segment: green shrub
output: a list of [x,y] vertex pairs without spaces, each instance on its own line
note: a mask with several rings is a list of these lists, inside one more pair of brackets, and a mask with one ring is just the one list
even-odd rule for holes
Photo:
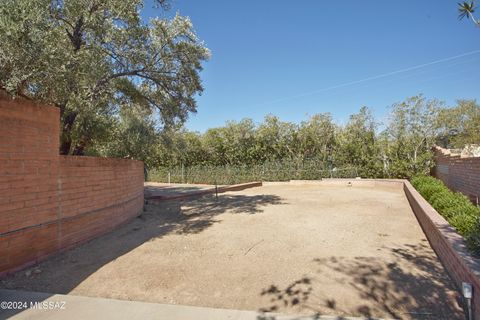
[[444,185],[438,180],[432,177],[422,176],[417,176],[412,179],[412,184],[422,195],[427,201],[434,195],[446,189]]
[[411,179],[411,182],[415,187],[423,185],[436,185],[438,186],[445,187],[443,183],[439,180],[433,177],[429,176],[425,176],[419,175],[421,176],[416,176]]
[[469,235],[473,232],[475,231],[476,225],[478,218],[477,216],[466,214],[468,213],[463,213],[450,217],[450,222],[460,234],[465,235]]
[[306,161],[299,163],[285,161],[281,162],[267,162],[261,165],[241,166],[203,166],[177,167],[170,168],[164,167],[160,167],[150,170],[148,177],[148,181],[161,182],[168,182],[168,177],[172,183],[201,183],[212,184],[216,183],[221,185],[232,184],[255,181],[285,181],[297,179],[306,180],[318,180],[324,178],[353,178],[359,175],[356,168],[352,167],[329,169],[322,163],[317,161]]
[[454,207],[450,207],[444,210],[442,215],[446,217],[447,219],[450,217],[452,218],[458,215],[464,215],[477,216],[479,215],[478,210],[474,206],[468,205],[459,205],[461,206]]
[[426,200],[429,201],[435,196],[444,191],[444,188],[442,186],[434,185],[423,184],[418,189]]
[[476,255],[480,255],[480,208],[472,204],[467,197],[460,193],[455,193],[450,190],[439,180],[429,176],[417,176],[411,179],[412,184],[418,191],[461,235],[465,238],[467,246],[471,252]]
[[471,230],[471,231],[466,237],[467,246],[471,252],[475,254],[476,256],[480,256],[480,218],[477,217],[475,224]]
[[447,207],[454,206],[453,202],[456,200],[452,199],[451,194],[449,190],[442,189],[430,195],[431,196],[425,199],[439,212],[441,211],[445,208]]
[[432,206],[438,211],[444,213],[442,214],[449,215],[454,214],[456,210],[460,211],[465,209],[471,206],[468,199],[465,196],[453,193],[448,190],[438,192],[438,193],[430,197]]

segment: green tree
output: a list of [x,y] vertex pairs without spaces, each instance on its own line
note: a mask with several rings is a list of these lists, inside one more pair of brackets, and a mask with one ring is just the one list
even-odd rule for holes
[[377,125],[371,112],[367,107],[362,107],[358,114],[351,115],[349,121],[344,128],[339,129],[334,157],[334,163],[339,167],[355,167],[359,175],[365,178],[381,176],[381,164],[378,157],[378,148],[376,138],[376,127]]
[[178,130],[169,130],[171,129],[160,132],[158,145],[155,148],[159,158],[158,161],[162,166],[169,167],[182,166],[180,165],[189,166],[203,164],[211,159],[208,154],[206,154],[201,135],[199,133],[188,131],[184,129]]
[[[177,15],[171,20],[155,18],[144,24],[141,17],[142,0],[3,0],[0,9],[0,86],[14,95],[21,95],[58,106],[61,112],[61,124],[62,136],[60,153],[65,154],[83,154],[90,144],[98,140],[99,131],[110,130],[111,118],[119,114],[120,106],[133,105],[156,113],[156,118],[166,127],[178,126],[187,119],[189,113],[196,111],[195,95],[203,90],[199,76],[202,61],[208,59],[209,51],[197,37],[188,18]],[[157,2],[164,7],[169,4],[164,0]]]
[[203,144],[202,137],[199,133],[195,132],[185,131],[183,133],[183,142],[182,147],[183,145],[185,151],[182,159],[182,163],[187,166],[199,165],[206,164],[206,161],[208,161],[206,152]]
[[256,150],[260,163],[267,161],[277,161],[285,159],[291,159],[296,158],[297,153],[296,150],[298,145],[297,140],[297,126],[291,123],[281,121],[277,116],[269,115],[265,117],[263,124],[262,122],[257,129],[256,136],[257,143]]
[[86,150],[86,154],[122,158],[135,159],[143,161],[148,169],[162,165],[159,161],[158,149],[157,146],[160,142],[158,130],[156,129],[152,114],[142,108],[131,106],[123,106],[120,111],[118,119],[115,119],[115,124],[105,137],[105,134],[101,136],[97,134],[96,139],[100,137],[104,141],[93,141]]
[[464,1],[459,3],[458,6],[459,15],[459,19],[468,18],[466,19],[471,19],[474,24],[478,26],[480,26],[480,21],[475,18],[473,14],[475,12],[476,8],[476,1],[472,0],[470,1]]
[[392,108],[389,122],[386,129],[385,136],[387,140],[382,143],[383,147],[384,168],[387,170],[386,176],[402,178],[408,178],[420,173],[428,173],[433,164],[432,155],[432,148],[435,143],[436,137],[438,132],[437,119],[439,112],[443,105],[439,100],[428,100],[421,95],[417,95],[399,103],[395,103]]
[[468,144],[480,144],[480,105],[474,100],[457,100],[457,106],[450,108],[442,108],[439,113],[437,120],[437,124],[439,132],[438,137],[438,141],[443,147],[452,148],[462,148]]
[[298,130],[298,148],[300,151],[300,156],[304,159],[316,159],[322,161],[325,165],[330,156],[335,144],[335,133],[336,127],[332,120],[331,114],[327,113],[322,114],[317,114],[313,116],[307,121],[302,122]]
[[210,164],[217,165],[224,165],[228,164],[228,158],[226,151],[228,141],[226,141],[223,132],[223,128],[212,128],[207,130],[203,136],[203,143],[204,147],[209,159]]
[[255,136],[255,123],[250,119],[244,119],[239,122],[232,121],[228,121],[222,129],[223,139],[225,142],[224,150],[227,163],[230,164],[240,165],[245,164],[247,165],[255,162],[255,143],[256,145]]

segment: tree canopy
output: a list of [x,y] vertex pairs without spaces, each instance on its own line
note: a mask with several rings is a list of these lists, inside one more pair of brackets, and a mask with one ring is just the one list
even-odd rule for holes
[[[173,19],[155,18],[145,23],[141,16],[143,0],[4,0],[0,10],[0,86],[12,94],[24,96],[58,106],[61,111],[62,142],[60,151],[64,154],[82,154],[95,143],[99,144],[119,126],[123,126],[130,121],[123,118],[132,116],[130,109],[140,110],[144,117],[163,127],[173,127],[181,125],[187,118],[189,113],[196,111],[195,95],[203,91],[199,73],[202,68],[201,63],[210,57],[209,51],[196,35],[189,19],[176,14]],[[164,8],[168,7],[168,1],[162,0],[157,2]]]
[[472,0],[468,1],[463,1],[459,3],[458,4],[459,19],[463,19],[466,18],[471,20],[475,25],[480,26],[480,21],[475,18],[474,13],[476,9],[477,5],[475,0]]
[[314,115],[307,120],[300,123],[285,122],[270,114],[259,124],[250,119],[226,122],[225,126],[209,129],[202,134],[185,130],[165,132],[161,134],[155,157],[160,160],[151,167],[208,166],[256,166],[266,164],[278,163],[282,166],[302,166],[313,163],[318,170],[330,170],[334,168],[355,168],[357,174],[364,177],[405,178],[421,173],[428,173],[433,164],[433,156],[432,147],[437,144],[448,148],[462,148],[467,144],[480,143],[480,105],[473,100],[459,100],[455,107],[448,107],[439,100],[425,98],[422,94],[406,99],[391,106],[387,121],[383,122],[377,121],[368,107],[361,107],[358,113],[351,115],[348,122],[342,125],[334,122],[331,115],[327,113]]
[[[190,20],[178,14],[172,18],[154,18],[144,22],[142,18],[143,0],[3,0],[0,9],[0,87],[13,95],[19,95],[58,106],[61,112],[61,153],[133,158],[145,161],[148,167],[209,165],[213,166],[238,165],[250,166],[281,162],[298,165],[310,161],[328,169],[354,166],[360,176],[367,177],[409,177],[417,173],[427,172],[432,165],[431,147],[436,143],[448,147],[458,148],[470,143],[480,143],[480,108],[475,100],[459,100],[457,106],[450,108],[436,100],[429,100],[420,95],[392,105],[389,122],[379,123],[367,107],[363,107],[343,125],[334,122],[330,113],[317,114],[300,123],[285,122],[274,115],[267,115],[262,123],[256,123],[250,119],[229,122],[224,126],[210,129],[203,133],[188,131],[182,126],[191,112],[196,112],[195,96],[203,91],[200,75],[202,63],[209,58],[210,52],[196,34]],[[459,4],[459,18],[469,18],[478,25],[475,15],[476,1],[465,1]],[[170,4],[168,0],[157,0],[158,10],[167,10]]]

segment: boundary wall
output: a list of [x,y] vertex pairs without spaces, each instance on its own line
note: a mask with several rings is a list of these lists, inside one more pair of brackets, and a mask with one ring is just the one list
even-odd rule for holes
[[55,253],[85,242],[110,230],[141,213],[144,202],[144,179],[143,162],[133,160],[59,155],[59,131],[60,117],[58,108],[39,104],[22,98],[13,99],[0,90],[0,276],[10,273],[35,263]]

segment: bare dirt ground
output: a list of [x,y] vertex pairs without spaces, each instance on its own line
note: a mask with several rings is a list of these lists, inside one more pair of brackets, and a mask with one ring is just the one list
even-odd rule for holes
[[0,287],[7,288],[165,303],[303,314],[366,316],[405,319],[464,319],[457,302],[458,296],[444,269],[429,245],[403,193],[399,190],[374,188],[270,185],[237,192],[222,193],[217,201],[211,195],[198,199],[149,204],[142,216],[113,232],[77,248],[56,256],[29,270],[20,272],[0,283]]

